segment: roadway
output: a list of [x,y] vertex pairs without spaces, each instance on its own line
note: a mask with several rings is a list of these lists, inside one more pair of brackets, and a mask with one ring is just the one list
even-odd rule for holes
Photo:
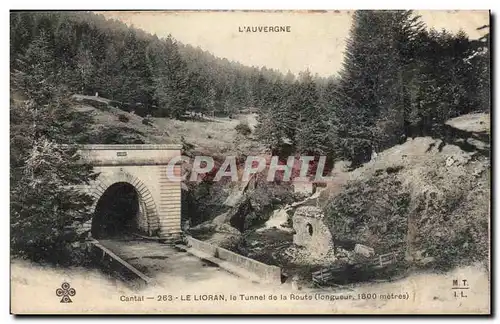
[[120,237],[122,238],[102,239],[98,240],[100,244],[110,250],[122,259],[153,280],[158,284],[163,285],[172,282],[186,281],[191,282],[203,281],[212,279],[233,281],[236,279],[239,281],[244,279],[238,278],[222,269],[208,260],[198,258],[186,252],[169,245],[164,244],[154,241],[133,237]]

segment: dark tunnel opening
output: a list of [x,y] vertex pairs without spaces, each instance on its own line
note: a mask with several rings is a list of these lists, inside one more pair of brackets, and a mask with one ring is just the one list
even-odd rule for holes
[[127,232],[134,231],[136,226],[136,218],[139,212],[139,197],[134,187],[130,184],[123,182],[112,184],[106,191],[105,191],[97,203],[92,222],[92,236],[95,238],[102,238],[122,236]]

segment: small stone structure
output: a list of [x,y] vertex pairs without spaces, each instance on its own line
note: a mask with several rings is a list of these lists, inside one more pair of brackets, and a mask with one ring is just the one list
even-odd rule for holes
[[298,208],[293,216],[293,227],[296,233],[293,237],[293,243],[300,246],[306,247],[310,252],[312,258],[318,258],[325,257],[333,251],[334,246],[330,230],[324,222],[324,216],[320,208],[313,206],[303,206]]

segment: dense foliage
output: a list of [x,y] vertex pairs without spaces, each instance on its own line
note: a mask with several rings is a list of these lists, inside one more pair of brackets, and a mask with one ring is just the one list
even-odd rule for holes
[[379,151],[403,141],[406,137],[432,133],[433,125],[442,123],[449,118],[473,111],[487,111],[489,107],[489,34],[478,40],[469,40],[464,32],[453,33],[426,29],[421,19],[410,11],[356,11],[345,51],[343,66],[338,77],[320,78],[306,71],[296,77],[290,73],[284,75],[272,69],[249,67],[217,57],[198,48],[178,43],[172,37],[161,38],[92,13],[52,12],[17,12],[11,14],[11,71],[21,71],[25,68],[21,58],[40,46],[46,48],[46,57],[39,57],[37,68],[47,70],[58,69],[53,81],[73,92],[110,98],[124,110],[132,110],[141,115],[180,117],[188,110],[209,114],[230,114],[249,107],[258,109],[260,125],[256,135],[274,152],[290,151],[318,155],[328,155],[332,160],[349,159],[356,165],[369,159],[373,150]]
[[13,84],[20,93],[14,93],[11,100],[10,162],[11,168],[10,178],[11,192],[11,250],[12,254],[38,261],[48,261],[61,264],[78,262],[77,255],[70,245],[81,239],[76,228],[91,217],[89,207],[92,203],[92,197],[78,190],[79,185],[87,183],[96,177],[91,166],[81,163],[75,147],[64,146],[60,144],[73,144],[84,140],[86,131],[92,120],[90,116],[84,113],[79,113],[71,109],[61,88],[56,85],[58,70],[43,37],[31,44],[23,55],[19,57],[19,63],[25,69],[16,71],[13,76]]
[[382,174],[371,178],[365,181],[358,181],[348,184],[342,192],[327,204],[325,210],[326,218],[332,231],[336,235],[335,240],[344,241],[355,241],[372,247],[381,254],[397,250],[406,251],[407,222],[410,200],[410,195],[395,175]]
[[293,83],[281,83],[276,85],[275,98],[268,107],[262,106],[260,135],[262,139],[276,152],[287,145],[293,147],[296,152],[330,156],[334,160],[347,159],[358,165],[369,160],[373,151],[379,151],[400,143],[410,136],[433,135],[433,128],[450,118],[470,112],[489,110],[489,33],[479,40],[470,40],[463,31],[453,34],[446,31],[427,30],[421,19],[410,11],[355,11],[353,23],[345,52],[343,67],[338,78],[324,79],[313,78],[306,71]]
[[[487,263],[489,250],[488,228],[489,212],[489,172],[477,174],[472,171],[465,173],[450,172],[440,163],[436,163],[429,167],[425,167],[425,163],[419,165],[421,179],[428,179],[427,186],[423,191],[421,185],[415,184],[418,180],[402,184],[402,179],[407,179],[411,174],[399,173],[404,167],[381,169],[366,178],[349,182],[345,186],[338,194],[325,202],[324,212],[329,226],[337,242],[356,242],[373,247],[379,254],[397,251],[416,267],[431,267],[436,269],[447,270],[458,265],[479,262]],[[481,157],[477,164],[485,163],[487,158]],[[478,166],[466,166],[471,170]],[[412,164],[411,169],[416,170],[416,166]]]
[[[13,12],[11,16],[11,71],[24,70],[19,58],[32,48],[42,45],[47,49],[46,55],[52,59],[59,72],[53,76],[55,82],[73,92],[88,95],[99,95],[113,100],[126,110],[132,110],[141,115],[180,117],[186,111],[194,111],[209,114],[229,114],[245,107],[257,107],[262,105],[271,94],[273,81],[281,77],[281,73],[265,68],[246,67],[238,63],[219,58],[192,46],[180,44],[170,37],[160,38],[113,20],[106,20],[103,16],[91,13],[73,12]],[[40,58],[41,69],[52,69],[45,63],[47,58]]]

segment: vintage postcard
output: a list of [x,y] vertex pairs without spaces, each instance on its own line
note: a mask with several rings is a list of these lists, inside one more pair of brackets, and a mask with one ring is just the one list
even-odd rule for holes
[[490,234],[491,174],[490,143],[490,11],[351,10],[332,11],[10,11],[10,282],[11,314],[491,314]]

